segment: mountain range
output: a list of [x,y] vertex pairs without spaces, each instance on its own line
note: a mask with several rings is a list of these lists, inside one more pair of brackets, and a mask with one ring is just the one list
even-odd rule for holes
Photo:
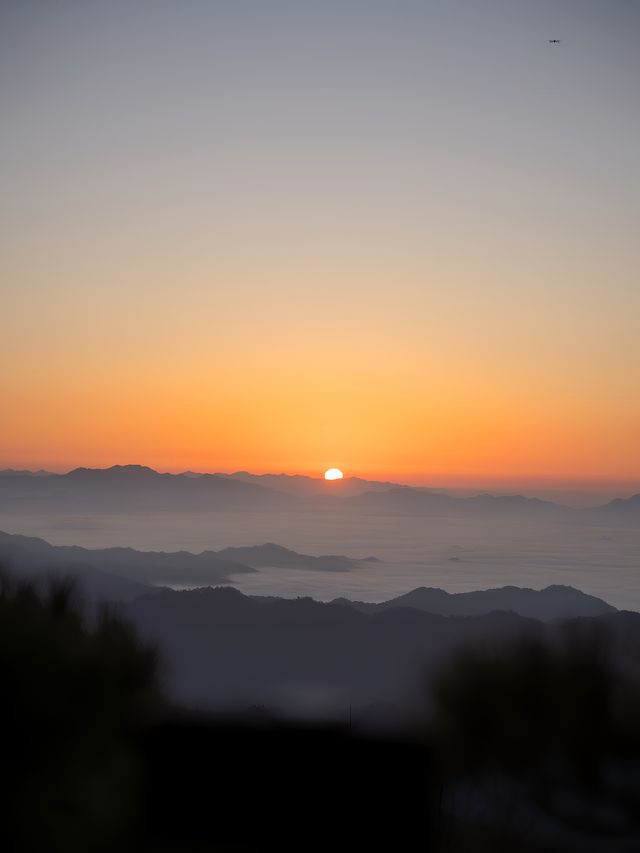
[[[272,543],[246,547],[230,547],[217,551],[208,550],[197,554],[185,551],[172,552],[140,551],[125,547],[90,549],[74,546],[53,546],[43,539],[0,532],[0,563],[12,572],[30,575],[51,572],[57,575],[68,573],[78,576],[83,589],[92,599],[106,593],[108,598],[116,600],[128,600],[146,590],[144,584],[213,585],[229,582],[233,575],[254,572],[260,567],[270,567],[333,572],[345,572],[357,567],[362,562],[376,559],[370,557],[361,561],[338,555],[313,556],[299,553]],[[113,580],[110,590],[104,587],[109,576]],[[100,579],[96,587],[95,578]]]
[[0,510],[12,512],[29,511],[167,511],[182,512],[205,511],[270,511],[317,510],[327,506],[340,506],[341,510],[359,513],[382,513],[390,515],[480,517],[523,516],[594,523],[640,524],[640,494],[613,500],[603,506],[577,509],[553,502],[524,496],[483,493],[467,497],[454,497],[441,490],[407,486],[390,482],[370,481],[355,477],[329,482],[322,479],[298,475],[278,474],[257,475],[246,472],[207,474],[188,471],[178,474],[161,473],[141,465],[118,465],[103,469],[77,468],[64,474],[10,470],[0,471]]
[[[261,565],[332,571],[356,569],[361,562],[344,557],[303,555],[271,543],[192,554],[188,552],[142,552],[127,548],[88,549],[71,546],[52,546],[41,539],[1,533],[0,538],[0,566],[25,579],[75,575],[82,597],[89,604],[104,600],[119,609],[160,652],[168,695],[189,707],[226,709],[263,705],[278,711],[333,717],[345,714],[351,705],[360,716],[369,708],[373,719],[394,714],[393,708],[407,708],[422,680],[461,645],[505,644],[526,634],[551,636],[572,624],[607,631],[617,649],[636,660],[640,654],[640,614],[618,612],[606,602],[566,586],[551,586],[538,591],[513,587],[454,594],[438,589],[418,588],[389,601],[373,604],[343,599],[324,604],[308,598],[289,599],[245,595],[230,586],[212,586],[238,573],[259,571]],[[200,588],[178,591],[158,584],[187,584],[195,581],[207,585]]]
[[393,599],[376,604],[350,600],[342,598],[334,599],[333,603],[346,605],[366,613],[378,613],[393,609],[409,608],[444,616],[477,616],[496,611],[510,611],[524,617],[545,621],[560,619],[598,616],[616,612],[616,608],[599,599],[569,586],[552,585],[540,590],[508,586],[494,589],[463,592],[453,594],[441,589],[420,587]]
[[140,465],[115,466],[104,469],[77,468],[65,474],[52,474],[36,477],[19,473],[8,473],[0,477],[0,508],[13,509],[35,508],[39,510],[51,507],[61,510],[83,508],[88,511],[127,510],[161,511],[166,510],[178,511],[211,510],[252,510],[283,509],[291,506],[292,498],[284,493],[225,476],[205,474],[196,477],[180,474],[161,473]]
[[[352,497],[368,492],[380,492],[400,487],[397,483],[365,480],[357,477],[348,477],[338,480],[328,481],[323,478],[317,478],[301,475],[279,474],[264,474],[258,475],[243,471],[239,471],[231,474],[217,474],[216,476],[227,477],[293,495],[302,496],[327,496]],[[188,472],[193,476],[203,476],[194,473]]]
[[[54,546],[39,538],[0,532],[0,565],[18,575],[30,577],[48,574],[77,576],[88,597],[120,601],[130,600],[159,586],[212,586],[229,583],[233,575],[255,572],[265,567],[332,572],[349,572],[366,563],[376,562],[375,556],[358,560],[339,555],[306,555],[273,543],[251,546],[229,547],[216,551],[209,550],[197,554],[186,551],[171,552],[141,551],[126,547],[91,549],[74,546]],[[509,586],[489,590],[453,593],[440,589],[420,587],[393,599],[379,603],[369,603],[342,598],[334,599],[333,604],[345,605],[364,613],[372,614],[394,609],[408,608],[445,616],[473,616],[498,611],[510,611],[524,617],[542,620],[595,616],[615,612],[615,608],[601,600],[568,586],[554,585],[539,590]]]
[[[281,712],[346,719],[351,707],[357,717],[392,718],[398,708],[409,709],[429,675],[445,664],[452,653],[463,647],[496,649],[523,637],[559,638],[566,630],[607,634],[612,651],[628,666],[640,656],[640,614],[617,612],[602,602],[598,616],[596,601],[575,591],[573,605],[581,601],[590,615],[545,622],[502,610],[465,616],[445,616],[391,603],[365,611],[356,604],[318,602],[308,598],[288,599],[250,597],[228,587],[177,592],[168,590],[141,597],[125,606],[124,612],[144,637],[158,645],[165,661],[168,692],[187,707],[232,708],[260,705]],[[551,588],[540,593],[541,600],[572,597],[565,591]],[[486,592],[486,606],[492,606],[494,591]],[[504,604],[510,593],[517,600],[517,590],[498,596]]]

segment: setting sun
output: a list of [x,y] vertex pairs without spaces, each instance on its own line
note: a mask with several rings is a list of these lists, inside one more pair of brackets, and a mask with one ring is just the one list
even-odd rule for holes
[[343,475],[342,471],[336,468],[331,468],[324,472],[324,478],[327,480],[335,480],[342,479]]

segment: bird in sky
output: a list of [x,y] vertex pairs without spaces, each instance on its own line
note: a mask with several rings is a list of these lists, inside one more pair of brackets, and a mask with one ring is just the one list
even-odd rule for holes
[[549,39],[549,43],[552,44],[558,44],[562,41],[559,39]]

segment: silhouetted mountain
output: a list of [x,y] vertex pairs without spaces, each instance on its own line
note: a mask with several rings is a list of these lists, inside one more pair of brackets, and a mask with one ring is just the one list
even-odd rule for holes
[[634,524],[640,524],[640,493],[626,498],[617,498],[602,506],[593,511],[597,517],[609,523]]
[[122,584],[137,581],[136,595],[145,589],[140,584],[175,583],[218,583],[227,581],[230,575],[255,571],[250,567],[230,560],[219,558],[213,551],[194,554],[184,551],[170,553],[137,551],[131,548],[88,549],[76,546],[53,546],[42,539],[9,534],[0,532],[0,559],[11,571],[21,574],[42,574],[53,570],[56,574],[70,573],[80,575],[84,582],[91,583],[94,575],[98,572],[117,577]]
[[472,497],[455,498],[445,494],[403,486],[379,492],[369,491],[348,500],[351,506],[392,514],[443,515],[514,515],[522,514],[555,515],[571,512],[568,507],[535,498],[528,498],[521,495],[502,495],[480,494]]
[[484,494],[465,498],[453,498],[442,491],[353,478],[330,482],[320,478],[281,474],[256,475],[245,472],[230,474],[200,474],[189,471],[178,474],[161,474],[148,467],[136,465],[115,466],[104,469],[77,468],[67,473],[36,476],[29,472],[7,472],[0,479],[0,508],[15,510],[72,509],[88,511],[121,510],[135,511],[266,510],[315,509],[333,501],[353,511],[372,510],[396,514],[430,515],[550,514],[571,511],[557,504],[519,495],[508,496]]
[[189,471],[178,474],[163,474],[141,465],[118,465],[103,469],[77,468],[65,474],[6,470],[0,473],[0,510],[13,513],[108,512],[169,512],[242,511],[257,512],[301,510],[307,512],[319,512],[333,506],[346,513],[465,518],[526,518],[602,524],[610,523],[624,526],[640,524],[640,496],[615,500],[603,507],[577,509],[548,501],[517,495],[480,494],[469,497],[454,497],[443,491],[354,478],[328,482],[321,478],[282,474],[257,475],[246,472],[227,474],[205,474]]
[[536,590],[511,586],[481,591],[473,591],[453,594],[441,589],[420,587],[393,599],[377,604],[338,599],[334,602],[351,606],[363,612],[373,613],[400,607],[407,607],[445,616],[471,616],[485,614],[495,611],[511,611],[524,617],[544,620],[597,616],[617,612],[615,608],[604,601],[568,586],[553,585],[540,590]]
[[[358,709],[376,705],[408,708],[419,674],[440,666],[452,650],[465,643],[477,648],[511,642],[514,638],[559,630],[564,621],[544,623],[504,611],[465,617],[433,615],[414,608],[392,606],[368,613],[337,603],[324,604],[305,598],[293,600],[249,597],[231,588],[209,588],[184,592],[166,591],[136,599],[125,611],[144,637],[159,644],[168,662],[169,691],[190,706],[241,707],[254,704],[321,716],[344,715],[350,705]],[[628,654],[640,654],[640,614],[613,613],[595,618],[621,634]],[[581,617],[585,624],[592,617]]]
[[[437,617],[406,607],[368,615],[336,604],[249,598],[227,588],[177,593],[164,590],[87,622],[66,584],[56,584],[47,592],[0,577],[0,721],[4,735],[0,791],[3,808],[0,848],[16,852],[104,850],[260,850],[270,845],[281,851],[324,851],[336,845],[352,849],[479,851],[630,853],[640,842],[640,731],[638,727],[640,614],[622,613],[543,624],[500,611],[483,617]],[[179,696],[195,705],[239,706],[239,712],[225,716],[179,710],[160,690],[159,673],[166,672],[173,701]],[[297,715],[332,716],[333,725],[290,724],[264,707],[245,704],[248,696],[268,700]],[[134,614],[146,635],[156,637],[164,655],[140,638],[125,615]],[[382,718],[403,723],[401,731],[371,737]],[[247,822],[245,791],[249,769],[257,800]],[[331,816],[318,818],[318,805],[331,790]],[[285,805],[292,816],[275,821]]]
[[[326,853],[338,839],[350,849],[374,849],[381,840],[386,849],[423,849],[430,825],[423,801],[429,793],[430,752],[426,745],[388,737],[371,739],[343,727],[288,726],[270,716],[246,711],[231,718],[185,713],[166,701],[157,684],[162,665],[154,648],[141,643],[131,625],[112,609],[88,621],[67,584],[57,583],[45,592],[33,585],[9,581],[0,573],[0,729],[3,735],[0,781],[0,849],[9,853],[103,853],[110,851],[163,851],[167,853],[217,851],[244,853],[274,848],[281,853]],[[332,800],[330,812],[316,828],[318,806],[326,797],[329,783]],[[249,821],[244,790],[256,791]],[[375,821],[364,820],[372,808],[385,814]],[[335,774],[342,766],[350,772]]]
[[579,615],[584,622],[595,617],[616,628],[630,655],[640,654],[640,614],[618,614],[605,603],[567,587],[550,587],[540,592],[510,588],[452,595],[439,590],[419,589],[379,606],[347,602],[324,604],[305,598],[293,600],[247,596],[230,587],[204,588],[184,592],[162,589],[146,592],[139,584],[149,582],[211,584],[238,572],[255,571],[248,563],[343,570],[353,562],[339,557],[308,557],[271,544],[198,554],[140,552],[127,548],[89,549],[66,546],[54,547],[39,539],[0,533],[0,558],[16,575],[31,577],[45,573],[77,575],[89,598],[125,602],[121,606],[146,640],[157,643],[165,662],[169,696],[194,707],[239,708],[258,704],[302,715],[342,718],[351,704],[359,712],[367,708],[410,708],[412,692],[421,672],[441,665],[451,651],[464,642],[477,648],[546,630],[558,630],[556,621],[544,623],[537,620]]
[[[313,556],[302,554],[272,543],[247,547],[227,548],[220,551],[206,551],[196,554],[187,551],[169,552],[138,551],[131,548],[88,549],[76,546],[53,546],[42,539],[4,533],[0,531],[0,559],[9,569],[25,574],[40,574],[52,570],[59,574],[67,572],[82,574],[82,586],[88,586],[91,594],[103,588],[107,591],[109,577],[116,592],[122,587],[122,595],[106,597],[131,599],[145,590],[140,584],[217,584],[228,582],[231,575],[251,572],[262,566],[335,572],[347,571],[357,566],[359,561],[340,556]],[[124,595],[132,581],[136,581],[129,594]]]
[[[0,531],[0,565],[18,578],[25,579],[47,578],[55,576],[73,578],[83,599],[88,602],[107,601],[112,602],[129,601],[152,591],[143,581],[125,577],[118,573],[117,559],[108,559],[103,552],[74,547],[55,547],[41,539],[9,534]],[[128,549],[113,549],[113,551],[125,551]]]
[[521,518],[628,526],[640,525],[640,495],[614,500],[601,507],[580,509],[521,495],[497,495],[485,493],[465,497],[453,496],[441,490],[406,486],[393,483],[350,478],[334,481],[298,475],[278,474],[257,475],[246,472],[207,474],[189,471],[178,474],[163,474],[141,465],[117,465],[104,469],[77,468],[65,474],[7,470],[0,471],[0,510],[13,513],[108,512],[169,512],[242,511],[257,512],[301,510],[307,512],[320,512],[330,506],[355,514],[383,514],[391,516],[470,518]]
[[78,468],[67,473],[38,477],[21,474],[9,475],[0,478],[0,507],[16,509],[33,508],[41,509],[49,505],[55,506],[56,510],[71,508],[87,510],[125,509],[130,510],[222,510],[231,509],[264,510],[290,507],[291,497],[264,487],[222,476],[205,474],[197,477],[186,475],[162,474],[143,466],[133,465],[117,466],[105,469]]
[[376,560],[372,557],[365,558],[361,561],[338,555],[311,556],[298,553],[273,543],[266,544],[246,547],[229,547],[216,552],[219,557],[238,561],[253,567],[273,567],[299,569],[307,569],[321,571],[348,571],[357,566],[360,562]]
[[493,513],[551,513],[567,511],[567,507],[553,502],[524,496],[519,494],[513,495],[493,495],[486,492],[475,496],[459,499],[463,510],[482,510]]
[[400,486],[396,483],[376,481],[371,481],[355,477],[346,477],[340,480],[327,481],[323,478],[317,478],[301,475],[277,474],[266,474],[258,475],[243,471],[238,471],[226,476],[245,482],[261,485],[293,495],[313,496],[318,495],[349,497],[371,491],[386,491]]
[[347,607],[305,599],[287,600],[250,598],[231,588],[207,588],[185,592],[162,591],[152,596],[143,596],[127,606],[126,614],[145,638],[158,644],[168,665],[168,693],[189,707],[243,707],[256,704],[319,717],[346,713],[351,702],[359,707],[384,702],[405,704],[423,666],[440,660],[451,643],[464,637],[485,636],[522,630],[522,619],[510,613],[468,620],[446,619],[406,608],[369,615]]

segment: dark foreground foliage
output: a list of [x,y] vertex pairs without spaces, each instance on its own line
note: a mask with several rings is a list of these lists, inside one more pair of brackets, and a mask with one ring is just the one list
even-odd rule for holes
[[176,853],[180,851],[325,851],[329,849],[428,849],[429,822],[426,817],[428,759],[426,748],[393,740],[372,740],[356,737],[348,730],[293,727],[254,718],[223,720],[180,715],[162,702],[156,686],[157,666],[154,652],[140,643],[125,622],[105,612],[87,626],[74,602],[71,587],[56,584],[43,593],[31,586],[3,583],[0,589],[0,720],[3,736],[0,770],[1,806],[0,849],[14,853],[85,853],[107,851],[147,853]]
[[295,727],[253,715],[225,720],[190,716],[169,707],[159,694],[156,652],[141,643],[126,622],[108,611],[85,619],[69,586],[59,583],[47,589],[1,581],[0,588],[0,722],[3,740],[0,756],[0,849],[18,853],[103,853],[176,853],[180,851],[325,851],[330,849],[514,853],[640,851],[640,694],[635,653],[619,655],[594,620],[579,620],[549,631],[531,629],[521,638],[492,653],[487,646],[459,654],[430,686],[430,711],[405,739],[359,736],[348,729]]
[[2,831],[4,850],[110,850],[130,830],[141,770],[133,743],[155,700],[156,652],[141,645],[127,624],[106,611],[97,617],[91,629],[86,626],[75,603],[72,585],[57,582],[42,592],[30,584],[14,584],[5,578],[0,581],[0,721],[2,729],[0,792],[3,812]]
[[140,827],[146,850],[181,850],[186,839],[193,850],[240,851],[250,853],[274,850],[285,853],[374,850],[433,851],[429,810],[429,753],[427,747],[395,739],[361,738],[344,729],[300,727],[276,724],[178,719],[148,729],[142,744],[146,774]]
[[564,850],[589,851],[640,850],[640,683],[637,677],[637,660],[615,658],[611,638],[595,624],[580,620],[562,627],[555,635],[532,636],[496,652],[465,650],[450,664],[431,688],[436,717],[430,734],[438,748],[443,775],[440,844],[446,850]]

